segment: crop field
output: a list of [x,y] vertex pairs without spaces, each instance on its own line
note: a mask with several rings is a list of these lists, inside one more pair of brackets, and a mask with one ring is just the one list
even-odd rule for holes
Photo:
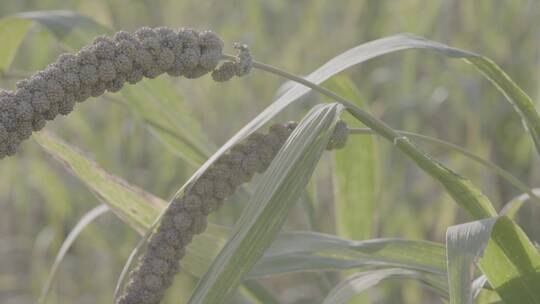
[[0,303],[167,304],[252,303],[256,304],[351,303],[540,304],[540,111],[540,2],[532,0],[500,1],[433,0],[287,1],[102,0],[0,0]]

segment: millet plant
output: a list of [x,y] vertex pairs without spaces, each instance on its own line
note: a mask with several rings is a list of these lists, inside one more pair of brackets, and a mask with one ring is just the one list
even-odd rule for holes
[[[213,231],[202,234],[208,227],[207,217],[235,193],[242,192],[252,198],[233,229],[228,229],[225,245],[217,248],[218,253],[205,267],[188,303],[221,303],[235,301],[230,298],[238,289],[241,296],[259,303],[273,303],[279,301],[254,279],[292,272],[332,270],[348,270],[348,277],[343,279],[324,296],[324,303],[344,303],[383,280],[393,278],[407,278],[420,282],[447,303],[473,303],[481,291],[493,292],[501,303],[540,303],[540,253],[512,218],[524,199],[514,201],[498,212],[488,198],[468,180],[455,173],[420,150],[412,140],[431,142],[462,154],[492,170],[524,193],[526,199],[540,201],[531,189],[502,168],[455,145],[419,134],[395,130],[357,105],[354,95],[346,97],[320,84],[350,66],[387,53],[414,48],[434,50],[447,56],[461,58],[473,65],[504,94],[518,112],[538,151],[540,151],[540,118],[530,98],[494,63],[485,57],[410,35],[391,36],[356,47],[332,59],[307,77],[300,77],[253,59],[248,46],[236,43],[237,56],[223,53],[224,42],[214,32],[183,28],[179,29],[142,27],[133,33],[122,31],[110,36],[101,36],[76,52],[61,55],[56,62],[31,76],[17,82],[15,91],[0,91],[0,158],[16,154],[20,144],[45,126],[46,121],[72,112],[77,102],[122,90],[125,84],[137,85],[145,78],[155,78],[163,74],[194,79],[210,74],[216,82],[225,82],[236,76],[246,76],[253,70],[271,73],[296,83],[227,142],[202,165],[166,205],[149,195],[142,195],[117,178],[106,179],[126,195],[138,195],[144,203],[127,200],[129,207],[120,205],[108,192],[113,190],[88,182],[91,189],[123,220],[144,235],[120,276],[113,302],[120,304],[156,304],[162,301],[176,274],[182,270],[194,272],[188,258],[191,244]],[[355,241],[324,234],[303,232],[292,233],[280,232],[294,203],[300,200],[324,151],[344,148],[352,135],[376,134],[388,141],[440,184],[473,221],[447,228],[446,245],[432,242],[394,239]],[[272,123],[266,134],[258,130],[311,89],[333,102],[313,106],[299,122]],[[84,157],[53,136],[40,134],[37,140],[46,150],[71,166],[73,171],[84,180],[84,175],[73,162],[88,162]],[[242,186],[255,178],[257,183],[253,192]],[[349,128],[343,119],[362,124],[364,128]],[[321,279],[329,281],[337,279],[321,271]],[[347,220],[354,220],[354,214],[349,214]],[[93,163],[88,170],[98,170]]]

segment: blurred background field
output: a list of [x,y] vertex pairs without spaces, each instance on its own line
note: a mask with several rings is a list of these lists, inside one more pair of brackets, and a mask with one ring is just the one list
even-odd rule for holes
[[[256,59],[300,75],[308,74],[329,59],[352,47],[377,38],[401,32],[408,32],[488,56],[496,62],[536,101],[540,92],[540,2],[532,0],[501,1],[415,0],[389,1],[284,1],[105,0],[85,1],[51,0],[0,1],[0,17],[29,11],[50,10],[69,10],[91,18],[103,26],[92,31],[105,33],[106,28],[132,31],[141,26],[187,26],[215,31],[224,39],[229,54],[235,41],[247,43]],[[357,87],[370,111],[396,128],[437,137],[465,147],[507,169],[531,187],[540,185],[538,160],[516,114],[500,93],[467,64],[425,51],[407,51],[376,59],[345,72]],[[35,303],[55,256],[65,237],[81,217],[101,201],[31,140],[25,143],[17,156],[0,161],[0,303]],[[157,137],[130,104],[140,102],[141,97],[126,90],[80,104],[70,116],[58,118],[46,128],[79,149],[109,172],[164,199],[170,198],[184,183],[204,159],[183,155]],[[373,200],[374,211],[367,210],[372,221],[361,235],[366,238],[399,237],[443,242],[447,226],[468,220],[442,188],[384,141],[378,141],[377,192]],[[142,99],[166,98],[174,104],[174,118],[199,132],[210,154],[274,99],[285,82],[274,76],[254,71],[250,76],[223,84],[215,83],[208,76],[195,81],[162,77],[167,93],[151,92]],[[121,268],[140,236],[112,214],[106,214],[85,229],[63,261],[48,303],[109,303]],[[51,63],[59,54],[83,43],[84,33],[67,33],[62,42],[44,27],[35,23],[25,38],[12,64],[0,76],[0,87],[12,90],[17,80]],[[328,153],[319,166],[313,181],[315,208],[309,212],[316,225],[305,219],[308,212],[299,203],[289,218],[287,228],[314,230],[334,234],[337,226],[332,217],[332,180],[328,172],[333,163]],[[419,143],[432,156],[473,181],[499,207],[521,193],[495,175],[457,154],[432,145]],[[270,290],[279,294],[282,303],[318,303],[334,282],[309,274],[295,274],[260,281]],[[386,283],[370,292],[370,303],[430,303],[434,298],[415,284]],[[534,224],[539,215],[538,208],[523,207],[518,220],[533,242],[540,242],[540,227]],[[211,218],[214,223],[232,225],[243,206],[241,196]],[[296,120],[321,98],[311,93],[300,107],[296,106],[280,116],[280,121]],[[195,279],[185,276],[171,295],[166,303],[181,303]]]

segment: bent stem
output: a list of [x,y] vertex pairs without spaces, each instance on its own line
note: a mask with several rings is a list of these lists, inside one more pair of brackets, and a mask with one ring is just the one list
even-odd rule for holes
[[[484,166],[493,171],[502,178],[524,193],[526,193],[531,200],[534,201],[540,205],[540,198],[526,185],[509,172],[494,163],[479,156],[462,147],[437,138],[432,137],[412,132],[396,130],[397,133],[427,142],[434,143],[455,151],[460,153],[466,157]],[[349,134],[361,134],[372,135],[374,134],[373,130],[366,128],[349,128]]]
[[[306,79],[297,76],[269,65],[253,60],[253,67],[285,78],[299,83],[311,89],[331,98],[345,106],[346,110],[357,119],[375,132],[394,144],[398,148],[409,157],[422,169],[437,180],[441,181],[455,174],[448,169],[432,159],[415,146],[406,136],[398,133],[381,120],[364,111],[346,99]],[[474,189],[466,190],[470,199],[475,200],[472,204],[462,201],[459,196],[463,189],[467,189],[470,185],[469,181],[457,177],[454,181],[455,183],[443,183],[443,185],[448,191],[451,196],[473,217],[478,219],[496,216],[497,212],[488,199],[484,199],[482,194]],[[237,60],[235,56],[227,55],[223,55],[222,59]]]
[[[355,106],[353,103],[329,90],[322,87],[305,79],[277,68],[270,65],[253,60],[252,62],[253,67],[285,78],[297,82],[333,99],[345,106],[348,112],[349,112],[377,133],[381,135],[388,140],[397,144],[400,144],[397,142],[406,142],[406,140],[400,141],[403,137],[396,132],[389,126],[387,124]],[[236,56],[223,54],[222,59],[235,60]]]

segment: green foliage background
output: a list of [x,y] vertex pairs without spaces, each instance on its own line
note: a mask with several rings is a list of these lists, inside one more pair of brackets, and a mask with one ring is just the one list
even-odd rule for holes
[[[409,32],[456,47],[484,54],[499,64],[534,100],[538,100],[540,64],[540,3],[536,1],[414,1],[275,1],[107,0],[85,1],[36,0],[0,2],[0,16],[35,10],[72,10],[115,30],[133,30],[141,26],[186,26],[214,30],[224,39],[231,53],[232,41],[248,43],[255,58],[300,75],[307,74],[335,55],[360,43],[399,32]],[[517,115],[498,92],[470,66],[423,51],[410,51],[377,58],[346,73],[360,92],[364,107],[396,128],[438,137],[463,146],[501,165],[532,187],[540,183],[538,159]],[[48,156],[33,140],[24,143],[18,156],[0,161],[0,303],[31,303],[37,298],[56,254],[66,235],[85,213],[100,203],[98,198]],[[328,176],[332,166],[344,166],[346,152],[334,159],[327,153],[318,168],[303,202],[294,207],[286,224],[288,229],[309,229],[354,238],[399,237],[444,242],[446,227],[469,220],[437,183],[420,171],[389,144],[376,140],[375,177],[378,191],[361,198],[375,204],[365,210],[373,215],[360,214],[362,231],[348,232],[333,220],[334,179]],[[69,117],[57,119],[46,127],[72,145],[77,146],[109,172],[166,200],[187,180],[205,158],[180,154],[155,133],[133,109],[145,106],[138,93],[130,88],[79,105]],[[198,130],[193,140],[202,143],[210,154],[275,98],[284,81],[255,70],[250,76],[223,84],[215,83],[208,77],[194,81],[162,77],[167,88],[156,97],[162,100],[184,100],[180,105],[173,105],[178,120],[187,125],[173,125],[175,131]],[[110,213],[87,227],[63,261],[49,303],[109,303],[119,271],[140,236]],[[63,51],[69,50],[40,25],[33,25],[12,63],[0,76],[0,87],[11,90],[16,80],[44,67]],[[499,207],[520,193],[490,172],[451,152],[429,145],[422,146],[431,155],[474,182]],[[270,291],[281,294],[283,303],[311,303],[324,296],[337,281],[337,275],[295,274],[260,280]],[[370,293],[371,303],[430,303],[437,298],[414,283],[389,282]],[[532,241],[540,241],[539,214],[537,206],[525,206],[517,218]],[[211,219],[215,224],[232,225],[248,200],[240,194]],[[295,106],[279,116],[281,121],[297,119],[322,99],[312,93],[302,106]],[[180,278],[170,298],[189,295],[194,279],[186,275]],[[75,31],[63,37],[73,45],[88,43],[83,33]],[[356,137],[351,139],[357,147],[362,138]],[[353,89],[340,87],[347,93]]]

